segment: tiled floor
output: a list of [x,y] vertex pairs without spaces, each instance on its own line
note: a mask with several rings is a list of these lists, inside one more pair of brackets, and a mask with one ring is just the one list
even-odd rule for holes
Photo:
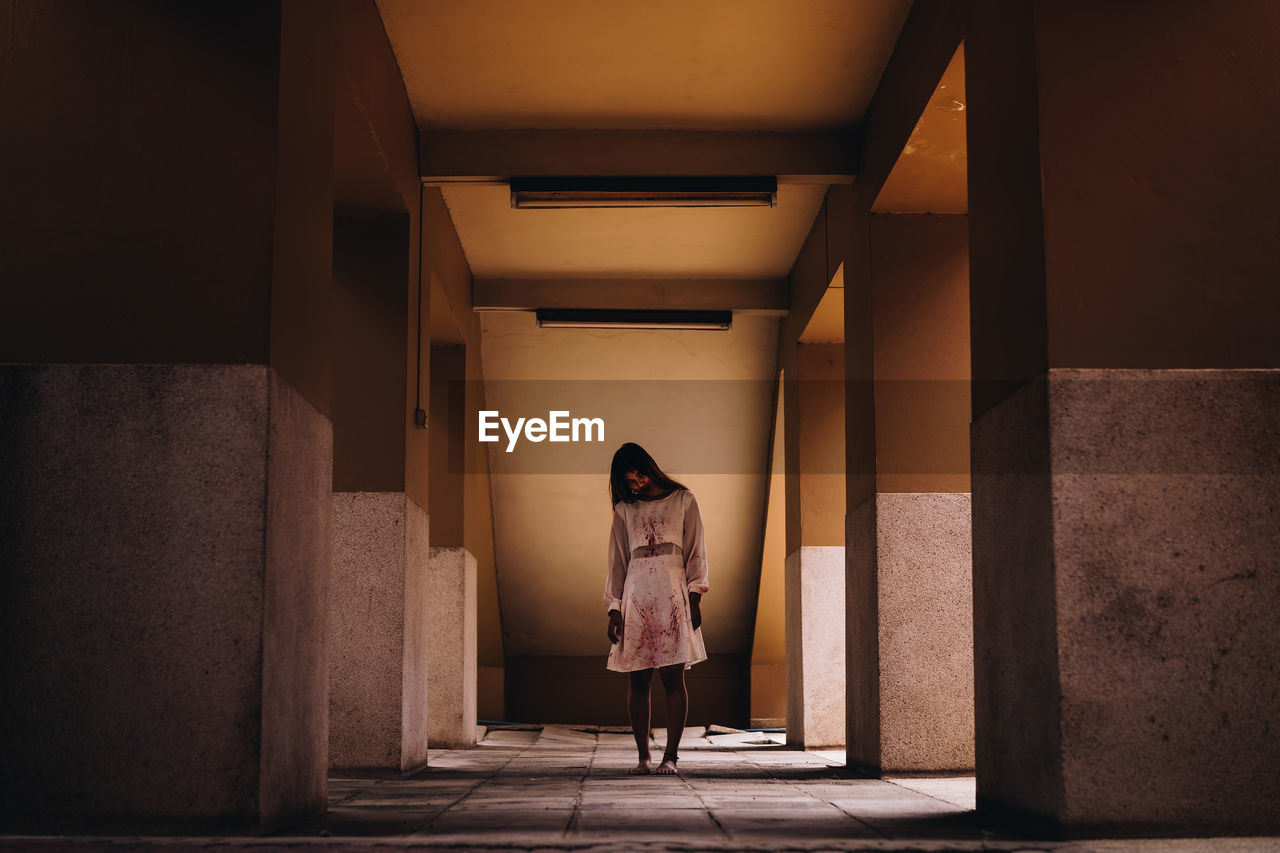
[[747,843],[772,845],[920,839],[991,840],[993,829],[981,827],[972,812],[972,778],[913,780],[910,787],[889,781],[844,778],[841,755],[790,750],[756,733],[702,736],[701,730],[692,730],[682,743],[680,772],[676,777],[628,775],[637,758],[631,736],[547,726],[543,731],[494,731],[474,750],[434,753],[429,771],[410,781],[335,776],[331,781],[331,808],[323,818],[291,831],[289,835],[392,836],[441,842],[540,845],[636,842],[677,842],[702,846]]
[[842,754],[794,751],[751,733],[685,737],[678,776],[630,776],[636,753],[630,736],[549,726],[541,731],[493,731],[473,750],[432,752],[429,768],[413,778],[337,775],[330,779],[330,808],[324,816],[266,838],[102,839],[0,838],[0,850],[148,851],[201,849],[340,853],[411,846],[476,850],[976,850],[1149,851],[1237,853],[1280,850],[1276,839],[1243,839],[1071,842],[1035,840],[979,817],[973,810],[973,777],[886,780],[845,778]]

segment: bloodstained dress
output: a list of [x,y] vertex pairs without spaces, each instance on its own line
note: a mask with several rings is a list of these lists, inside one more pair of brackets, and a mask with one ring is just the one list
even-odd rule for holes
[[689,592],[704,594],[709,591],[705,536],[698,505],[691,491],[678,488],[662,499],[620,502],[615,506],[608,555],[608,574],[604,596],[609,610],[620,610],[623,624],[623,641],[612,644],[606,668],[616,671],[633,671],[683,663],[687,667],[707,659],[701,631],[692,627]]

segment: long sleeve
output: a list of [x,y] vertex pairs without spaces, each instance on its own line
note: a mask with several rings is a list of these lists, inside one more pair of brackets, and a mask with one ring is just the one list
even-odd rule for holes
[[696,499],[690,491],[685,509],[682,548],[685,561],[685,573],[688,591],[705,595],[709,590],[709,570],[706,551],[705,532]]
[[627,567],[630,556],[627,525],[626,520],[621,510],[615,507],[608,549],[608,570],[604,595],[608,610],[621,609],[621,600]]

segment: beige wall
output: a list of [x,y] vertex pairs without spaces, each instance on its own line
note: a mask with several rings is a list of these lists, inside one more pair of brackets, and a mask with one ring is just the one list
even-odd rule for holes
[[[495,444],[484,445],[492,466],[505,652],[513,657],[593,659],[599,680],[575,679],[573,692],[559,692],[553,720],[572,720],[576,708],[618,700],[605,666],[604,557],[611,510],[606,490],[610,457],[628,439],[647,447],[661,466],[696,493],[706,527],[712,587],[704,602],[704,638],[710,655],[729,654],[741,659],[743,665],[728,672],[742,682],[726,694],[742,697],[734,718],[748,719],[748,659],[756,613],[777,319],[756,315],[738,315],[729,331],[540,329],[528,312],[483,313],[486,384],[490,406],[508,416],[544,415],[550,407],[606,420],[603,443],[520,445],[510,454]],[[515,715],[525,702],[521,678],[507,678],[509,714]]]
[[[429,359],[418,347],[428,345],[419,335],[419,328],[428,328],[430,305],[419,268],[420,214],[420,190],[417,166],[418,133],[397,64],[386,37],[378,11],[372,0],[345,0],[338,4],[339,53],[335,95],[334,200],[336,217],[399,216],[400,239],[384,238],[382,263],[400,275],[399,304],[393,306],[390,281],[383,311],[399,317],[400,329],[386,328],[387,336],[405,342],[400,349],[403,368],[393,369],[401,382],[399,410],[386,416],[385,433],[377,437],[383,448],[364,447],[356,452],[368,454],[369,464],[390,465],[388,460],[377,460],[379,454],[400,458],[399,485],[378,487],[403,490],[424,510],[428,505],[428,433],[415,427],[413,414],[420,393],[427,394]],[[380,385],[388,377],[376,377],[371,384]],[[334,322],[344,322],[339,313]]]
[[331,415],[334,426],[334,491],[404,491],[406,474],[403,430],[406,353],[415,345],[405,332],[408,231],[408,217],[401,215],[340,216],[334,220],[334,292]]
[[[1280,8],[1265,0],[1229,4],[1230,11],[1192,2],[1159,4],[1159,39],[1143,39],[1151,10],[1129,12],[1091,3],[1115,25],[1096,26],[1094,17],[1045,2],[1035,4],[1035,75],[1043,204],[1048,367],[1274,367],[1280,364],[1280,311],[1276,311],[1280,256],[1275,239],[1280,227],[1274,191],[1280,180],[1275,140],[1280,131],[1280,92],[1275,85],[1274,43],[1280,28]],[[1108,128],[1093,144],[1081,145],[1079,129],[1088,125]],[[1126,157],[1106,142],[1125,139]],[[1129,46],[1141,39],[1142,51]]]
[[395,60],[373,0],[351,0],[336,4],[339,36],[334,92],[333,196],[335,245],[333,259],[338,280],[331,323],[333,386],[344,397],[335,416],[335,488],[339,490],[403,490],[423,508],[428,506],[427,434],[412,422],[419,389],[426,390],[428,358],[419,358],[419,327],[429,323],[429,304],[419,288],[419,182],[417,172],[417,130]]
[[[1267,50],[1222,52],[1248,30],[1275,32],[1277,7],[1254,0],[1224,16],[1217,8],[1183,2],[1160,10],[1161,39],[1140,52],[1125,47],[1145,25],[1125,14],[1112,26],[1094,28],[1091,17],[1037,3],[1033,22],[998,16],[983,24],[990,41],[1000,41],[1000,28],[1032,27],[1036,37],[1009,40],[1006,47],[969,58],[968,75],[982,80],[981,96],[967,112],[970,137],[984,142],[970,153],[970,211],[981,226],[973,232],[974,268],[983,272],[972,294],[976,416],[1022,381],[1050,367],[1273,367],[1280,363],[1280,314],[1274,307],[1280,260],[1273,237],[1280,228],[1272,190],[1279,179],[1274,153],[1280,92],[1263,82],[1275,76]],[[1102,139],[1080,148],[1078,128],[1100,123],[1109,128],[1106,139],[1124,138],[1133,156],[1120,156]]]
[[[300,327],[287,343],[315,361],[276,352],[285,375],[325,414],[329,407],[323,354],[310,344],[312,314],[328,301],[331,184],[321,177],[331,172],[331,51],[316,48],[306,69],[312,79],[276,86],[283,49],[302,48],[326,15],[298,21],[282,46],[279,6],[267,3],[221,10],[222,28],[192,26],[190,9],[134,2],[99,7],[43,2],[10,4],[8,27],[24,37],[5,50],[6,144],[0,163],[0,217],[5,235],[5,299],[7,320],[0,338],[0,362],[131,363],[269,363],[273,320],[285,311]],[[310,275],[304,305],[292,281],[304,271]],[[272,298],[273,274],[292,280]],[[289,252],[291,261],[272,270],[276,251]],[[290,222],[275,215],[286,208],[297,217]],[[291,156],[276,158],[277,148],[287,146]],[[102,322],[108,317],[128,317],[130,322]],[[174,179],[199,173],[199,181]]]
[[788,426],[786,448],[786,553],[790,554],[803,545],[842,545],[844,538],[844,422],[843,343],[802,343],[794,346],[795,364],[790,373],[791,378],[783,383],[784,416]]
[[432,547],[463,546],[465,537],[464,523],[465,513],[463,464],[466,450],[465,375],[466,350],[464,345],[432,343],[430,350],[430,388],[429,427],[431,440],[430,455],[430,506]]
[[871,268],[873,291],[875,370],[876,474],[877,492],[968,492],[969,468],[970,359],[968,313],[968,220],[964,215],[875,215],[870,216]]
[[788,544],[788,554],[799,546],[842,546],[844,542],[844,420],[844,345],[840,343],[802,343],[797,346],[796,409],[786,417],[796,444],[796,467],[790,470],[799,478],[800,542]]
[[750,715],[753,725],[768,721],[770,725],[783,723],[786,714],[785,577],[785,472],[784,459],[785,427],[780,379],[775,406],[775,415],[771,447],[771,469],[765,513],[764,534],[750,672],[751,686]]

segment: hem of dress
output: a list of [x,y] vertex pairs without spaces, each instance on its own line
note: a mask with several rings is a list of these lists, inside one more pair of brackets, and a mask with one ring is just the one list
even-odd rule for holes
[[629,672],[640,671],[665,667],[683,663],[686,670],[690,669],[693,665],[707,661],[706,656],[686,661],[681,660],[673,661],[667,663],[655,664],[651,666],[641,666],[628,669],[620,669],[607,662],[606,669],[616,672]]

